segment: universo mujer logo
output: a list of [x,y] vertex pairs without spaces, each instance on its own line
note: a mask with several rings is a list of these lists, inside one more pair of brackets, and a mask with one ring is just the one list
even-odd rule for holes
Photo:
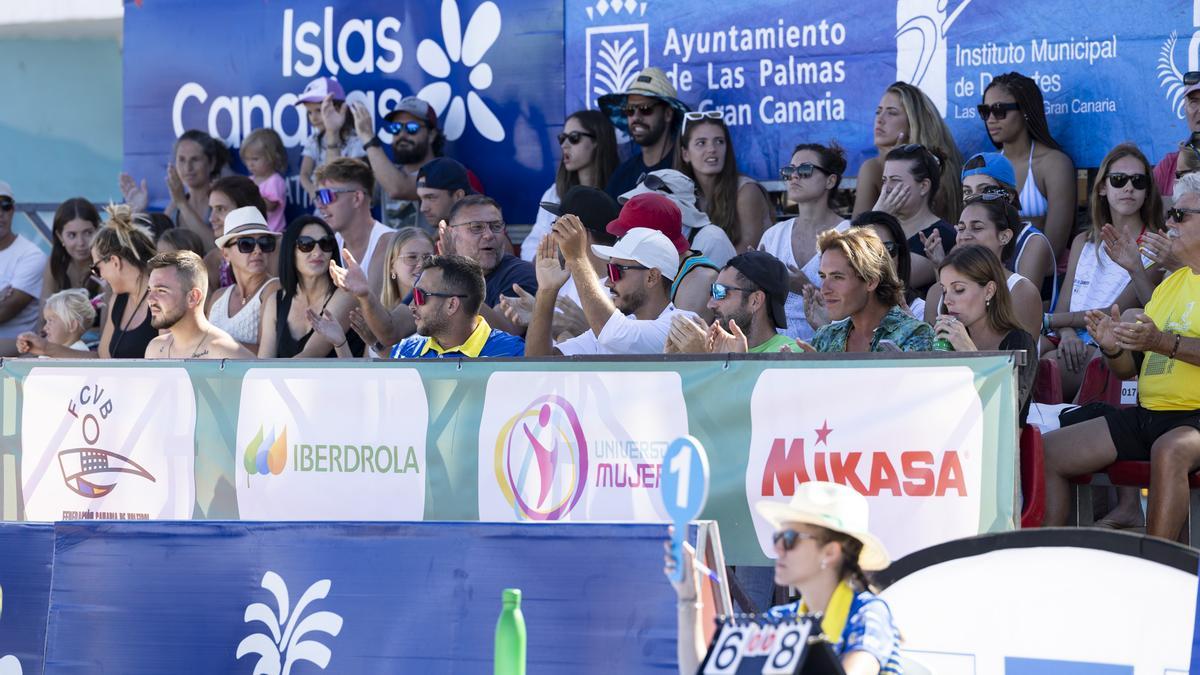
[[553,394],[539,397],[506,422],[496,440],[495,453],[495,478],[504,497],[519,518],[542,521],[559,520],[566,516],[580,499],[587,484],[588,466],[588,446],[577,412],[567,399]]

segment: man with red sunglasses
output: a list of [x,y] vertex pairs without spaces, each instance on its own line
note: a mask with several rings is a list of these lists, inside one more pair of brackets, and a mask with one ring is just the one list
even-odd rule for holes
[[413,292],[410,307],[418,334],[408,337],[395,346],[391,353],[392,358],[445,358],[518,357],[525,354],[524,342],[521,338],[491,327],[479,313],[485,290],[483,273],[478,263],[462,255],[433,255],[425,264]]
[[[606,294],[588,260],[586,231],[581,221],[573,215],[564,215],[556,221],[551,234],[539,244],[536,266],[539,284],[534,309],[526,335],[526,356],[593,354],[617,355],[634,354],[657,354],[663,351],[672,318],[679,314],[695,317],[694,313],[677,309],[669,300],[670,283],[678,272],[679,260],[675,247],[661,232],[645,228],[632,228],[613,246],[592,245],[592,253],[608,262],[608,279],[605,283],[611,291],[611,298]],[[551,333],[555,304],[559,290],[569,278],[574,279],[590,330],[552,346]]]
[[12,189],[7,182],[0,181],[0,356],[13,356],[17,354],[16,339],[21,333],[33,330],[40,312],[37,299],[41,296],[44,270],[47,264],[47,257],[36,245],[12,231],[12,227],[15,211],[15,201]]

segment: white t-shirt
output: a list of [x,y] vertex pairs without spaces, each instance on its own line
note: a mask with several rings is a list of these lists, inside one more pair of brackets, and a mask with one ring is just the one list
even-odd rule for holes
[[[736,251],[727,234],[717,225],[709,223],[700,228],[691,239],[691,248],[699,251],[720,268],[724,267],[732,257],[736,256]],[[692,233],[685,230],[684,235],[688,236]]]
[[[802,264],[795,259],[792,243],[793,227],[796,219],[792,218],[778,223],[764,232],[758,248],[773,255],[785,264],[793,274],[798,270],[802,271],[813,285],[820,289],[819,265],[820,256],[816,254]],[[810,339],[815,332],[809,325],[805,316],[803,296],[789,292],[785,302],[785,313],[788,328],[777,331],[790,337],[806,340]],[[848,220],[843,220],[832,229],[842,232],[849,228],[850,224]]]
[[10,245],[0,252],[0,288],[7,286],[22,292],[34,298],[17,315],[7,322],[0,325],[0,338],[16,338],[21,332],[31,331],[35,327],[40,311],[40,298],[42,291],[43,273],[49,258],[33,243],[18,235]]
[[695,313],[685,310],[681,310],[669,303],[655,320],[637,320],[634,315],[623,315],[618,311],[614,311],[597,337],[591,329],[576,337],[566,340],[555,345],[563,355],[617,355],[640,354],[661,354],[664,349],[672,318],[676,313],[696,317]]
[[557,204],[561,203],[557,193],[556,185],[552,184],[541,197],[534,224],[525,238],[521,243],[521,258],[529,262],[533,262],[536,256],[537,248],[541,240],[551,232],[556,216],[540,207],[540,203],[545,202]]

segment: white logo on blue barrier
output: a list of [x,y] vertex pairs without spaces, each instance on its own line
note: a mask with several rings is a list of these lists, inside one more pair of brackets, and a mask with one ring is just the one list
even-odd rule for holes
[[[471,16],[464,33],[457,0],[443,0],[441,8],[442,44],[426,38],[417,47],[417,62],[425,73],[440,80],[421,88],[417,96],[431,104],[440,117],[445,113],[443,128],[447,139],[453,141],[461,137],[465,129],[468,115],[477,132],[488,140],[499,142],[505,139],[505,131],[499,120],[477,92],[489,88],[493,80],[492,68],[482,61],[486,53],[499,37],[501,28],[501,16],[497,5],[490,1],[482,3]],[[471,88],[465,98],[454,94],[450,83],[444,80],[450,76],[453,63],[460,63],[471,70],[468,78]]]
[[945,117],[947,105],[947,35],[951,26],[972,0],[964,0],[950,13],[947,0],[898,0],[896,12],[896,55],[897,79],[918,87],[934,102],[941,114]]
[[[589,108],[599,96],[625,91],[632,85],[637,74],[649,64],[649,23],[591,26],[585,28],[585,80]],[[597,0],[594,6],[585,7],[589,19],[605,16],[611,12],[614,17],[626,12],[631,17],[644,17],[648,3],[631,0]]]
[[[1166,88],[1165,96],[1177,118],[1182,120],[1185,116],[1185,103],[1184,92],[1187,88],[1183,80],[1183,74],[1175,62],[1175,50],[1178,40],[1177,34],[1173,30],[1161,48],[1157,66],[1157,75],[1161,86]],[[1200,69],[1200,25],[1197,25],[1197,30],[1192,34],[1187,53],[1187,71],[1194,71]],[[1193,21],[1200,24],[1200,14]],[[1196,11],[1200,12],[1200,5]]]
[[328,646],[314,640],[302,640],[304,635],[315,631],[337,637],[344,621],[340,615],[327,611],[314,612],[300,620],[308,606],[312,602],[326,598],[331,588],[331,581],[327,579],[319,580],[306,589],[292,612],[286,583],[274,571],[266,571],[260,585],[275,597],[278,612],[263,603],[252,603],[245,609],[244,622],[258,621],[265,625],[268,631],[247,636],[239,643],[236,654],[237,660],[248,654],[258,654],[259,658],[253,671],[254,675],[289,675],[293,666],[300,661],[311,662],[323,670],[329,664],[332,654]]
[[[0,675],[22,675],[22,667],[18,659],[12,655],[7,655],[0,658]],[[2,601],[3,599],[2,588],[0,588],[0,612],[2,612]]]

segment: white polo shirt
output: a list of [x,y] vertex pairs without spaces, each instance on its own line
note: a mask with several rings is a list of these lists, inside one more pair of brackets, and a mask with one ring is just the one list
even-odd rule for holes
[[670,302],[656,319],[650,320],[637,320],[634,315],[623,315],[615,309],[598,336],[591,330],[555,345],[563,355],[615,355],[638,354],[662,354],[664,349],[673,316],[677,314],[696,317],[694,312],[678,309]]

